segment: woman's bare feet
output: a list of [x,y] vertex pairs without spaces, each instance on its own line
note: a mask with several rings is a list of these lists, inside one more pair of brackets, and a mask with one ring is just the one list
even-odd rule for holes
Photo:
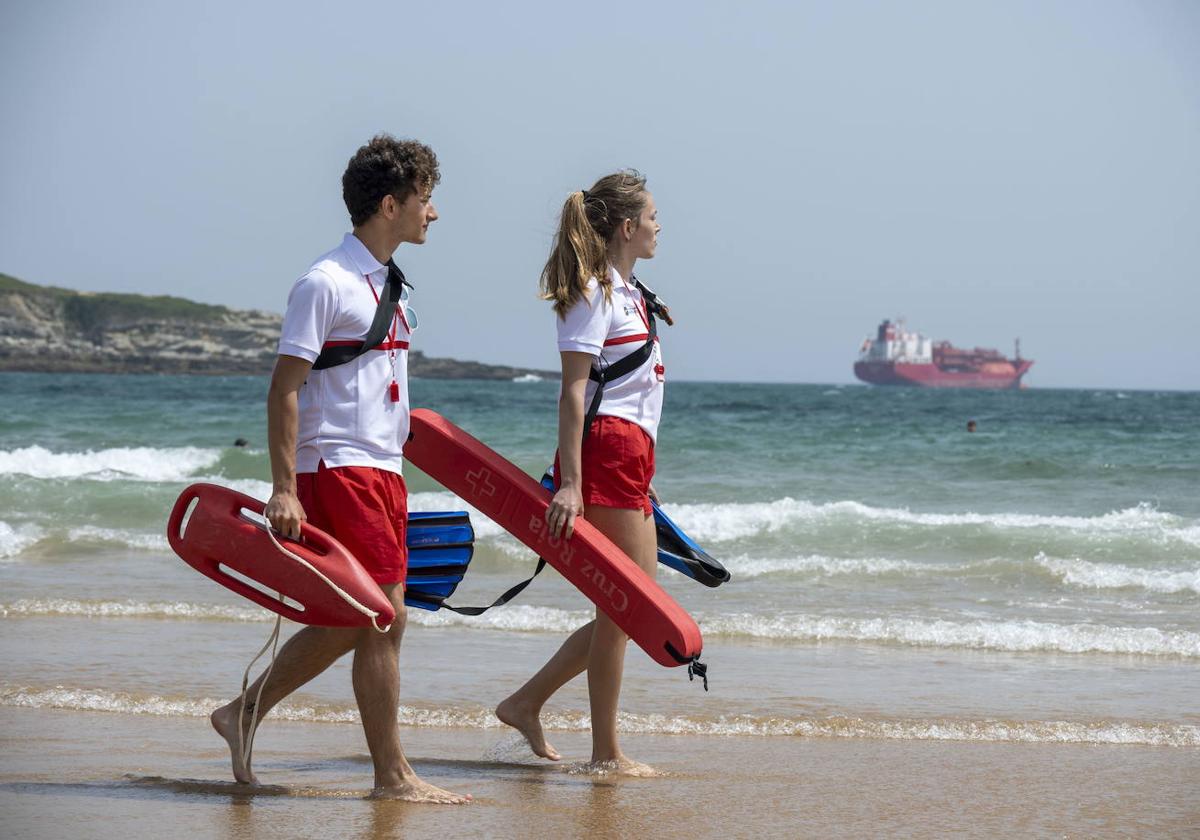
[[666,774],[648,765],[621,756],[619,759],[584,762],[569,765],[565,768],[566,772],[572,775],[584,775],[602,777],[608,776],[649,777],[658,777]]
[[396,785],[375,788],[369,798],[376,799],[398,800],[418,803],[467,805],[472,799],[471,794],[461,795],[450,792],[423,781],[414,775]]
[[497,706],[495,714],[500,721],[516,729],[526,738],[532,751],[537,755],[557,762],[561,757],[555,748],[546,741],[540,719],[539,710],[535,710],[523,705],[513,697],[509,697]]
[[[249,737],[250,713],[251,709],[242,710],[242,705],[240,697],[214,711],[209,718],[213,727],[226,741],[230,750],[233,775],[237,783],[257,785],[258,781],[251,769],[249,755],[243,764],[241,752]],[[240,744],[237,724],[239,715],[242,719],[242,736]]]

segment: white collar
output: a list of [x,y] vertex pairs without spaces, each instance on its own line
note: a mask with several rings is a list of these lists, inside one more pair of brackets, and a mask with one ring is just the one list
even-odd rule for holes
[[346,233],[343,240],[342,246],[357,268],[364,275],[370,275],[386,268],[386,266],[378,261],[361,241],[352,233]]

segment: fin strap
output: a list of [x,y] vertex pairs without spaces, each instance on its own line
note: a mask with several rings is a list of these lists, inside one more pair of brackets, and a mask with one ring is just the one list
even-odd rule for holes
[[487,607],[462,607],[454,606],[430,597],[422,593],[406,593],[406,597],[431,603],[438,603],[442,609],[446,609],[461,615],[472,616],[478,616],[494,607],[505,604],[525,589],[538,575],[546,567],[546,561],[539,557],[537,566],[533,574],[528,578],[511,587]]

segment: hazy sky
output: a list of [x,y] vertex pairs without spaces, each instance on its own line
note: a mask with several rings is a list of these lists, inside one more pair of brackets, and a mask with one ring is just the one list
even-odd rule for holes
[[402,247],[396,258],[415,282],[422,329],[414,346],[436,355],[557,369],[552,315],[534,293],[563,198],[614,168],[633,166],[647,173],[663,226],[657,257],[637,272],[671,304],[678,325],[663,330],[669,378],[847,383],[860,341],[885,317],[902,316],[930,337],[1011,351],[1015,336],[1034,360],[1029,385],[1200,389],[1200,2],[1018,2],[566,3],[178,3],[38,1],[0,7],[0,271],[34,282],[88,290],[175,294],[205,302],[281,311],[291,282],[348,229],[339,178],[352,152],[377,130],[419,138],[435,147],[444,173],[428,245]]

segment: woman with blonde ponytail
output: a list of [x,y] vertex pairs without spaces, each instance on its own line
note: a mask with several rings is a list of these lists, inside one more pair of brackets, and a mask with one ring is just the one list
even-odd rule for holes
[[[588,189],[572,193],[563,205],[559,229],[540,280],[540,292],[555,310],[562,369],[555,478],[557,489],[545,516],[553,535],[572,536],[575,518],[583,516],[608,537],[653,578],[657,569],[657,545],[651,505],[655,442],[663,398],[664,368],[656,336],[655,313],[667,318],[665,308],[632,276],[636,260],[653,258],[660,228],[654,203],[643,176],[632,170],[604,176]],[[539,672],[496,708],[500,720],[522,732],[537,755],[556,761],[561,755],[546,741],[540,721],[541,708],[563,684],[587,670],[593,736],[592,763],[597,770],[639,774],[650,769],[626,758],[618,745],[616,722],[627,636],[599,609],[594,620],[573,633]]]

